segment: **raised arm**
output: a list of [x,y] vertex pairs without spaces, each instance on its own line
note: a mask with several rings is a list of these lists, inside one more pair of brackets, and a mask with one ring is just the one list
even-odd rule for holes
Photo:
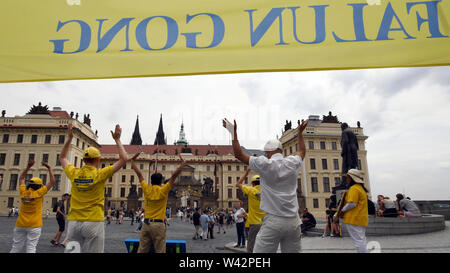
[[303,121],[298,127],[298,136],[297,136],[299,152],[298,154],[302,159],[302,161],[305,157],[306,153],[306,149],[304,141],[303,136],[302,134],[307,125],[309,120],[305,120],[307,121]]
[[168,183],[172,184],[170,185],[172,186],[175,180],[181,172],[183,167],[187,164],[186,163],[183,158],[182,158],[180,154],[179,156],[181,160],[181,164],[177,169],[169,180]]
[[239,143],[237,135],[237,125],[235,119],[234,121],[234,125],[232,125],[226,118],[224,119],[223,120],[223,126],[232,134],[233,140],[232,139],[232,144],[234,155],[237,159],[244,163],[248,165],[249,163],[250,156],[244,153],[243,152]]
[[249,167],[243,177],[242,176],[238,182],[237,182],[236,186],[242,190],[242,184],[246,177],[247,177],[251,170]]
[[46,167],[48,169],[49,173],[50,182],[46,185],[44,186],[46,186],[48,190],[52,190],[51,189],[55,183],[55,179],[53,174],[52,169],[48,163],[44,162],[42,162],[42,165]]
[[22,172],[19,178],[19,185],[25,185],[25,180],[27,173],[34,164],[36,162],[33,160],[29,160],[26,169]]
[[126,163],[128,159],[127,153],[126,152],[120,140],[122,130],[119,125],[116,125],[114,133],[112,130],[111,133],[111,134],[116,143],[117,146],[119,151],[119,160],[113,164],[114,172],[116,172],[122,168]]
[[140,183],[141,182],[145,180],[143,176],[141,171],[140,170],[137,166],[135,162],[136,158],[142,153],[140,152],[136,154],[132,157],[131,162],[131,166],[133,170],[134,170],[138,177]]
[[73,136],[73,127],[72,123],[69,123],[68,126],[68,138],[66,142],[63,147],[62,151],[60,155],[60,159],[59,159],[62,166],[65,170],[66,165],[70,163],[69,162],[67,158],[69,149],[72,142]]

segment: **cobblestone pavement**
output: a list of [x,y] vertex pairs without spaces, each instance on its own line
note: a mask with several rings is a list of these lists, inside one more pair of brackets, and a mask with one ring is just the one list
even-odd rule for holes
[[[450,253],[450,221],[446,221],[446,229],[442,231],[417,235],[390,236],[376,237],[367,237],[368,242],[375,241],[380,245],[381,252],[398,253]],[[215,230],[215,239],[203,240],[192,240],[194,229],[193,225],[187,222],[182,222],[178,219],[172,219],[167,229],[167,240],[186,240],[187,253],[231,253],[236,250],[231,247],[237,239],[236,231],[234,225],[230,227],[225,234],[221,233],[217,235],[217,227]],[[302,252],[307,253],[324,253],[345,252],[350,253],[355,252],[352,242],[350,238],[312,237],[306,237],[302,239]],[[130,226],[130,220],[125,220],[123,224],[116,224],[114,220],[110,225],[105,225],[106,236],[105,243],[105,253],[126,253],[127,251],[124,243],[124,239],[129,238],[139,238],[139,233],[135,232],[137,225]],[[57,230],[57,224],[54,216],[43,220],[43,225],[42,232],[37,249],[38,253],[61,253],[65,251],[62,247],[53,247],[50,242]],[[12,235],[15,224],[16,218],[0,217],[0,253],[6,253],[10,251],[12,240]]]

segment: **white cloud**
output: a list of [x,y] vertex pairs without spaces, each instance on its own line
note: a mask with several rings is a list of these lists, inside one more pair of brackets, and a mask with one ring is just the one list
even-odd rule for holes
[[450,67],[445,67],[425,68],[370,69],[364,70],[239,74],[123,79],[0,84],[2,97],[1,110],[6,109],[8,115],[22,115],[40,101],[45,105],[62,107],[64,110],[78,112],[81,120],[86,113],[91,115],[93,129],[99,131],[100,143],[109,144],[114,143],[109,132],[117,122],[123,129],[123,143],[129,143],[138,114],[140,121],[140,129],[144,144],[153,144],[161,112],[168,144],[173,143],[178,137],[181,122],[183,118],[187,140],[194,144],[230,144],[230,136],[221,126],[221,118],[236,119],[238,124],[238,134],[242,144],[249,148],[261,148],[266,140],[280,135],[286,120],[292,120],[294,127],[298,119],[307,118],[309,114],[326,115],[330,110],[342,121],[354,126],[358,120],[369,137],[366,144],[372,191],[372,195],[385,194],[395,197],[396,193],[404,190],[415,199],[450,199],[450,164],[448,160],[450,156],[450,113],[447,109],[450,102]]

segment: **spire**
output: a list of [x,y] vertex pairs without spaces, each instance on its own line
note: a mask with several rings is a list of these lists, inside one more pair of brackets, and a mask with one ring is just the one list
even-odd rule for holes
[[154,143],[154,145],[166,145],[165,135],[163,130],[162,115],[161,113],[160,118],[160,120],[158,129]]
[[184,123],[182,122],[178,141],[176,141],[175,145],[187,145],[188,143],[185,137],[184,127]]
[[142,145],[142,141],[139,129],[139,116],[137,116],[137,118],[134,133],[133,131],[132,139],[130,143],[130,145]]

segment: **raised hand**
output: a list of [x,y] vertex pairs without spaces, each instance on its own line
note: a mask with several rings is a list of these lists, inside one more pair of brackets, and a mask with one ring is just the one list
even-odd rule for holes
[[49,164],[46,162],[42,162],[42,165],[49,169],[51,168]]
[[32,167],[35,163],[35,161],[33,160],[29,160],[27,164],[27,167],[28,169]]
[[305,127],[306,128],[309,121],[310,120],[306,120],[304,121],[299,125],[298,129],[300,133],[304,131]]
[[111,133],[111,134],[114,140],[120,140],[122,130],[120,126],[118,125],[116,125],[114,133],[112,130]]
[[73,125],[74,124],[70,123],[68,125],[68,134],[69,138],[73,138]]

